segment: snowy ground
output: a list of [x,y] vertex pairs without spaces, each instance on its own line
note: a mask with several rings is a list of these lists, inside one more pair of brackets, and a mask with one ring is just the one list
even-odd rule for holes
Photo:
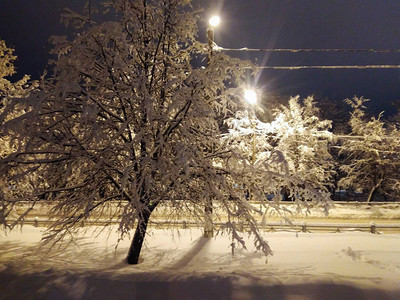
[[267,259],[252,249],[251,237],[248,241],[248,250],[237,249],[232,257],[229,237],[223,236],[208,240],[201,237],[201,231],[197,229],[184,229],[177,231],[151,229],[152,233],[147,238],[141,264],[134,266],[127,265],[124,260],[130,241],[123,241],[115,251],[115,228],[110,229],[110,238],[104,231],[94,239],[92,234],[95,227],[90,227],[87,233],[81,235],[76,244],[50,252],[36,249],[41,236],[41,228],[27,225],[20,231],[0,235],[0,299],[206,299],[393,299],[400,299],[400,234],[375,234],[357,232],[337,233],[304,233],[286,232],[264,233],[275,254]]

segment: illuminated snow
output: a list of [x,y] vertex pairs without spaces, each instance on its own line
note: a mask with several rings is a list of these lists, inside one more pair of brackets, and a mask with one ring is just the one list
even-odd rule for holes
[[118,298],[143,299],[202,299],[201,295],[210,299],[251,299],[270,296],[290,299],[293,295],[304,296],[308,299],[320,299],[322,293],[329,293],[329,297],[339,296],[345,299],[356,296],[362,299],[395,298],[400,296],[400,234],[375,235],[361,232],[327,233],[263,232],[275,254],[267,258],[251,249],[251,241],[247,242],[248,250],[235,249],[233,257],[229,236],[219,236],[215,239],[204,239],[199,229],[183,229],[173,232],[169,230],[153,229],[146,241],[146,246],[142,254],[142,263],[136,266],[127,265],[124,260],[130,241],[123,241],[115,251],[115,227],[93,238],[93,232],[98,227],[91,227],[76,240],[78,244],[72,244],[64,249],[55,249],[48,253],[43,249],[37,250],[36,246],[41,237],[41,229],[26,225],[23,230],[0,236],[0,292],[11,299],[22,298],[27,295],[34,298],[81,299],[105,299]]

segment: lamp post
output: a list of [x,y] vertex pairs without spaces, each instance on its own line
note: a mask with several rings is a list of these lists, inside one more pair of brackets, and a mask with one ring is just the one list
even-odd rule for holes
[[207,29],[207,40],[209,48],[209,61],[213,54],[214,42],[214,28],[218,26],[220,22],[220,17],[218,16],[214,16],[209,19],[209,25]]
[[[214,236],[213,231],[213,202],[211,198],[206,200],[204,212],[204,237],[207,238],[211,238]],[[206,36],[209,50],[208,54],[208,58],[207,65],[209,65],[211,58],[213,54],[214,44],[214,29],[220,22],[220,18],[217,16],[213,16],[213,17],[209,19],[209,25],[207,29]]]
[[[244,93],[244,97],[247,103],[253,106],[257,103],[257,93],[252,89],[246,89]],[[253,131],[252,142],[252,164],[253,166],[255,162],[256,146],[256,136],[255,123],[250,116],[250,112],[249,114],[249,118],[251,126]]]

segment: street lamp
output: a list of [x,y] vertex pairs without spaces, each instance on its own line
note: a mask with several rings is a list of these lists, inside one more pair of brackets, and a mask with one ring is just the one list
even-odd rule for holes
[[255,105],[257,102],[257,93],[252,89],[246,89],[244,93],[244,97],[247,103],[249,103],[251,105]]
[[[257,93],[252,89],[246,89],[244,92],[244,98],[248,104],[249,104],[253,106],[257,104]],[[251,113],[249,111],[249,118],[251,126],[253,131],[252,144],[252,164],[253,166],[255,162],[256,144],[255,119],[253,123],[253,121],[250,116],[251,116]]]
[[220,17],[218,16],[214,16],[210,18],[209,21],[209,25],[213,27],[215,27],[219,25],[220,21]]
[[209,25],[207,29],[207,40],[209,48],[209,53],[210,57],[213,53],[214,43],[214,28],[218,26],[220,22],[220,17],[218,16],[214,16],[209,19]]

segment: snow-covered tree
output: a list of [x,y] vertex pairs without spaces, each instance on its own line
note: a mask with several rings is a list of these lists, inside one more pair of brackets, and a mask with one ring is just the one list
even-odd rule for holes
[[25,76],[20,80],[14,83],[10,81],[6,78],[15,74],[14,62],[17,58],[14,54],[13,56],[14,49],[7,47],[7,46],[4,40],[0,40],[0,86],[1,108],[6,104],[2,101],[5,101],[4,97],[11,97],[20,96],[24,91],[24,85],[26,85],[28,80],[29,80],[29,76]]
[[[14,63],[17,57],[13,55],[14,49],[7,47],[5,41],[0,40],[0,114],[6,110],[11,109],[8,107],[11,98],[20,98],[25,96],[29,93],[28,84],[29,76],[25,75],[22,79],[15,82],[12,82],[6,78],[16,74],[15,70]],[[10,153],[10,142],[3,133],[0,136],[0,156],[4,156],[8,153]],[[14,109],[14,111],[8,114],[8,119],[2,120],[0,121],[3,122],[8,120],[12,117],[14,117],[22,113]]]
[[[87,220],[98,217],[110,202],[118,203],[118,210],[106,221],[111,222],[113,216],[121,216],[119,228],[122,238],[136,227],[128,257],[128,263],[137,263],[151,213],[164,201],[174,207],[176,213],[188,207],[195,218],[202,222],[204,209],[211,199],[221,199],[223,206],[240,209],[242,218],[246,219],[255,235],[258,247],[267,254],[271,251],[258,233],[250,206],[245,201],[227,202],[233,186],[228,171],[217,163],[228,151],[219,139],[218,119],[238,109],[237,88],[226,88],[225,83],[230,82],[231,86],[240,79],[248,63],[219,54],[214,54],[206,67],[194,68],[191,63],[194,56],[207,53],[207,46],[195,40],[197,16],[188,9],[190,1],[115,0],[103,3],[110,12],[110,20],[96,24],[94,16],[81,15],[68,11],[68,15],[84,29],[71,41],[64,38],[53,38],[56,44],[54,52],[58,56],[52,77],[41,82],[40,87],[25,100],[26,113],[6,123],[4,127],[11,131],[15,140],[27,139],[16,151],[1,160],[1,176],[6,178],[12,174],[17,183],[34,173],[37,178],[23,196],[16,199],[2,198],[0,220],[5,223],[13,205],[21,200],[31,200],[32,205],[39,199],[53,203],[50,213],[55,221],[48,231],[45,240],[60,240],[76,230]],[[227,225],[233,233],[237,232],[233,223]],[[179,199],[188,199],[190,205]]]
[[[333,138],[332,133],[328,131],[330,127],[330,121],[320,120],[317,116],[318,111],[312,97],[304,98],[304,104],[299,103],[299,97],[290,98],[287,106],[282,105],[274,111],[274,120],[269,123],[260,122],[253,114],[252,118],[248,113],[239,112],[235,118],[229,119],[230,132],[227,136],[228,140],[236,147],[237,151],[244,154],[252,165],[253,150],[255,154],[254,168],[264,169],[263,178],[255,179],[246,184],[252,194],[257,194],[261,198],[262,194],[273,195],[276,203],[280,202],[282,193],[296,202],[298,209],[308,208],[307,202],[315,200],[316,202],[327,197],[327,192],[333,173],[334,162],[329,152],[329,145]],[[258,189],[254,190],[255,182],[262,182],[262,188],[258,183]]]
[[352,109],[351,116],[349,123],[351,127],[351,136],[343,139],[341,153],[345,156],[345,160],[341,167],[346,176],[341,179],[339,185],[345,188],[351,188],[368,193],[368,202],[372,200],[376,194],[378,192],[391,197],[399,195],[400,189],[400,175],[398,171],[400,166],[400,159],[399,155],[400,147],[400,133],[396,127],[387,127],[381,118],[382,114],[377,118],[367,118],[365,112],[365,104],[369,99],[355,97],[352,99],[345,99]]
[[332,177],[334,173],[334,161],[328,149],[333,138],[333,134],[329,131],[331,127],[331,121],[325,120],[321,120],[318,116],[319,109],[315,105],[313,97],[305,98],[302,105],[297,97],[290,99],[287,106],[283,106],[275,112],[276,118],[271,124],[274,129],[275,134],[274,139],[276,145],[275,149],[280,151],[284,154],[289,166],[290,173],[295,175],[303,179],[305,183],[310,185],[317,189],[325,188],[331,185]]
[[[8,214],[19,200],[30,200],[33,206],[39,200],[51,204],[50,216],[55,220],[44,237],[45,241],[60,241],[81,228],[85,221],[101,217],[106,226],[118,217],[121,239],[135,229],[127,259],[132,265],[137,263],[152,212],[163,204],[173,209],[175,215],[190,213],[200,224],[204,222],[204,209],[210,207],[211,200],[227,214],[227,220],[221,229],[226,230],[245,247],[239,228],[253,234],[256,247],[267,255],[272,252],[260,234],[254,214],[262,212],[249,203],[239,186],[250,187],[255,199],[265,201],[265,191],[278,188],[274,182],[296,180],[292,190],[306,199],[323,199],[323,195],[308,185],[302,185],[302,179],[288,176],[285,160],[277,153],[255,165],[249,163],[246,153],[238,150],[235,143],[221,137],[221,121],[242,108],[240,83],[244,81],[245,70],[252,66],[248,63],[216,52],[211,56],[206,67],[194,67],[193,57],[207,54],[207,45],[196,41],[197,14],[190,11],[190,0],[168,0],[162,1],[140,0],[115,0],[103,2],[109,13],[108,21],[97,23],[95,16],[82,15],[69,11],[67,17],[82,29],[71,41],[64,38],[53,38],[56,46],[54,52],[58,56],[52,77],[42,80],[38,90],[33,92],[25,101],[26,113],[7,122],[2,126],[12,132],[15,140],[26,140],[11,154],[0,160],[0,176],[7,178],[11,173],[18,183],[35,173],[29,189],[20,198],[1,198],[0,221],[6,226],[16,226],[7,222]],[[118,208],[109,215],[102,214],[111,203]],[[269,165],[271,160],[281,162]]]
[[[19,99],[27,96],[32,89],[36,86],[36,82],[28,82],[30,76],[26,75],[16,82],[12,82],[6,78],[15,74],[14,61],[18,58],[13,54],[14,49],[7,47],[6,42],[0,39],[0,112],[4,117],[0,118],[0,125],[7,121],[20,115],[24,112],[22,107],[16,100],[11,106],[11,98]],[[6,131],[4,131],[0,126],[0,159],[10,154],[16,150],[16,144],[23,142],[12,140],[10,134]],[[15,187],[11,180],[0,179],[0,198],[3,193],[10,195],[15,192]]]

